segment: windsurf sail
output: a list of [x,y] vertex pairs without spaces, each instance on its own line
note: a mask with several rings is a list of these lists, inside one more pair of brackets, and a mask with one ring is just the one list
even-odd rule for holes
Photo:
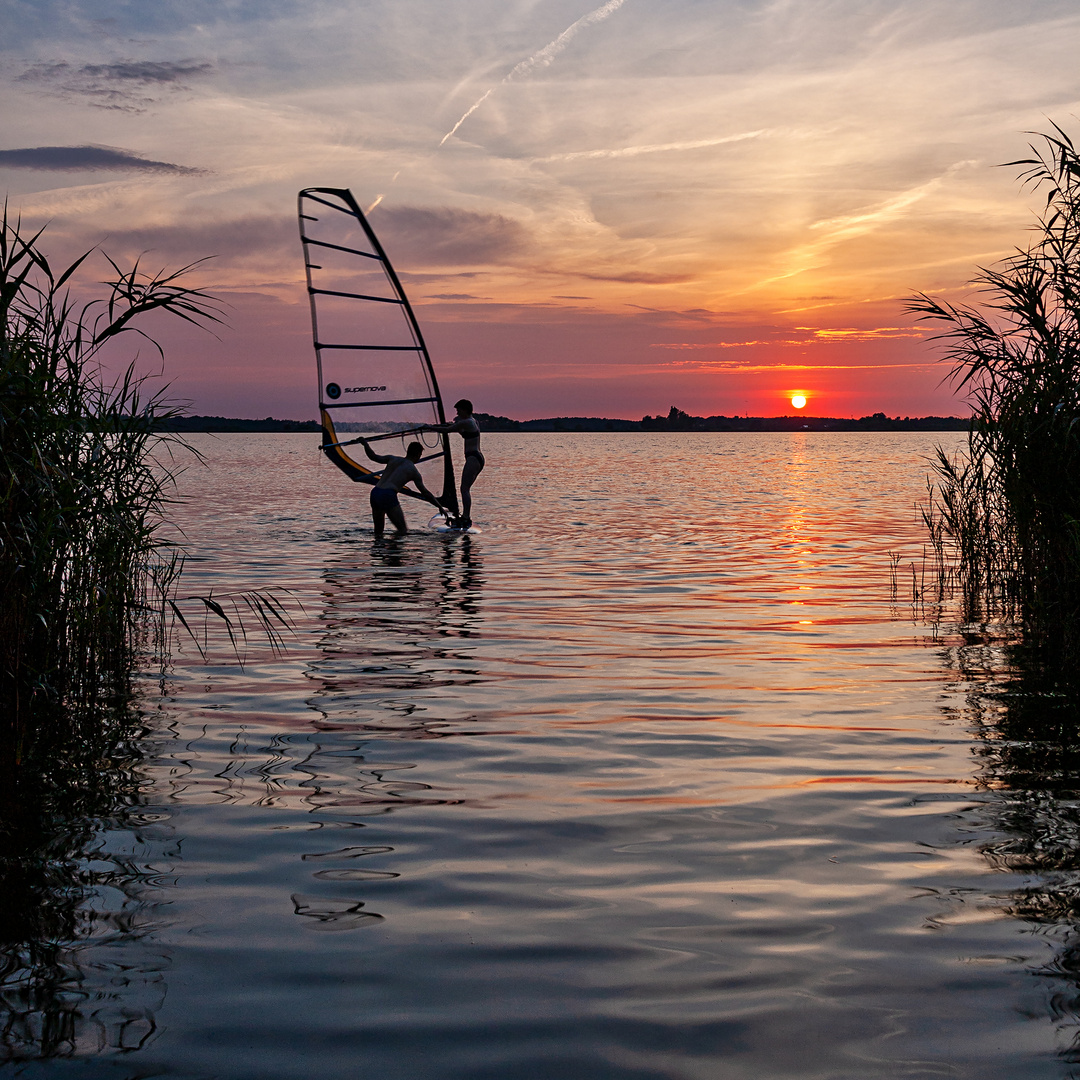
[[408,443],[418,441],[426,448],[419,466],[425,484],[456,516],[458,509],[448,434],[419,431],[422,425],[445,423],[445,414],[432,364],[416,318],[396,272],[356,200],[348,189],[308,188],[298,194],[298,210],[311,310],[324,454],[352,480],[375,484],[382,466],[368,458],[358,437],[363,437],[377,454],[403,456]]

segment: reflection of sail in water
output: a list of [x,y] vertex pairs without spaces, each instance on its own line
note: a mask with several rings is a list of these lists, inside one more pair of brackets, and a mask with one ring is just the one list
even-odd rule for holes
[[[981,899],[982,907],[1022,921],[1034,931],[1029,940],[1052,947],[1051,954],[1026,960],[1029,972],[1052,987],[1047,1018],[1068,1041],[1059,1052],[1068,1063],[1080,1061],[1080,876],[1080,742],[1080,687],[1062,686],[1056,674],[1048,676],[1020,650],[972,637],[967,643],[944,650],[947,664],[955,673],[965,703],[957,718],[975,737],[980,781],[987,793],[970,815],[984,837],[979,849],[992,868],[1008,876],[995,879]],[[969,895],[960,899],[972,908],[981,898]]]
[[419,465],[427,487],[456,513],[457,504],[449,435],[420,431],[421,426],[445,423],[444,409],[434,372],[418,323],[398,277],[358,204],[347,189],[313,188],[299,193],[299,221],[307,274],[319,384],[319,404],[325,456],[354,481],[375,483],[377,467],[349,434],[361,432],[379,454],[404,454],[408,442],[419,441],[427,447]]
[[[415,773],[416,761],[386,759],[389,747],[466,734],[470,715],[450,712],[445,700],[445,687],[477,678],[464,642],[480,633],[479,590],[484,578],[470,537],[437,548],[376,545],[359,559],[342,559],[324,572],[325,628],[320,658],[307,672],[320,686],[308,703],[322,714],[305,759],[291,768],[305,774],[305,801],[321,823],[363,829],[361,818],[381,818],[380,837],[396,836],[383,819],[395,810],[462,803],[460,795],[435,789]],[[388,859],[393,845],[341,843],[342,833],[335,827],[331,849],[307,852],[302,858],[311,871],[311,887],[291,897],[295,913],[316,930],[349,930],[372,924],[383,917],[369,907],[373,887],[398,877]]]
[[[480,633],[479,590],[483,580],[479,557],[467,535],[460,544],[442,545],[438,563],[433,563],[430,552],[414,548],[378,547],[356,563],[340,562],[325,572],[327,633],[323,645],[324,657],[310,674],[324,681],[324,689],[311,703],[324,714],[324,725],[334,728],[395,735],[400,738],[433,738],[455,733],[447,728],[468,716],[448,717],[436,691],[440,686],[475,679],[468,652],[457,643]],[[428,715],[438,704],[439,716]]]

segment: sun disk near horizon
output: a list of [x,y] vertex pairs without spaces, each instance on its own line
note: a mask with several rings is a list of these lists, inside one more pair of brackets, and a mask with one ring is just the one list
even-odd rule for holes
[[801,409],[805,407],[807,403],[807,397],[801,393],[796,393],[791,396],[790,401],[792,405],[795,409]]

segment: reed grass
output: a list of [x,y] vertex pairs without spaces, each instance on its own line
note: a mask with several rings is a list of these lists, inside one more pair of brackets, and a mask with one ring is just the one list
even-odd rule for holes
[[70,295],[71,280],[94,252],[87,252],[64,269],[55,270],[40,248],[40,232],[27,235],[5,210],[0,225],[0,597],[0,754],[6,774],[29,757],[46,755],[59,727],[95,726],[126,690],[134,653],[148,631],[148,616],[160,611],[181,564],[157,530],[171,493],[172,474],[154,455],[163,446],[153,421],[172,412],[159,391],[152,393],[132,362],[117,378],[107,377],[100,365],[103,348],[123,335],[133,335],[161,351],[139,326],[148,313],[165,312],[202,326],[221,320],[212,297],[184,281],[192,267],[146,275],[138,264],[125,271],[104,255],[110,273],[101,296],[80,306]]
[[972,283],[982,294],[978,304],[960,305],[919,293],[908,306],[923,319],[944,324],[945,359],[952,364],[951,377],[958,389],[968,394],[975,410],[965,452],[953,458],[939,449],[924,516],[935,555],[940,590],[957,589],[965,622],[1001,623],[1020,631],[1026,643],[1044,650],[1055,663],[1074,666],[1080,651],[1080,157],[1071,138],[1055,124],[1052,133],[1038,135],[1030,157],[1006,164],[1020,167],[1022,184],[1045,194],[1045,205],[1034,226],[1032,242],[993,268],[981,269]]
[[[131,990],[136,982],[103,980],[81,961],[84,941],[111,917],[94,902],[98,888],[138,896],[142,874],[100,850],[102,821],[121,821],[141,801],[143,740],[149,732],[132,689],[132,675],[155,651],[164,671],[175,626],[184,627],[201,651],[207,649],[207,618],[228,638],[239,661],[252,622],[265,632],[271,648],[280,648],[292,622],[275,589],[204,597],[178,594],[184,555],[159,529],[174,498],[175,467],[194,451],[178,435],[158,432],[159,423],[178,412],[130,364],[115,378],[102,369],[103,350],[127,334],[161,351],[139,328],[144,317],[160,311],[203,326],[220,320],[214,299],[184,281],[192,266],[148,276],[137,265],[125,271],[105,255],[108,279],[100,296],[81,306],[71,296],[72,283],[93,252],[57,271],[40,249],[40,233],[27,235],[5,213],[0,218],[0,1012],[0,1061],[13,1062],[131,1049],[154,1032],[153,1010]],[[124,934],[133,939],[145,931],[124,912]],[[195,613],[204,613],[201,640]]]

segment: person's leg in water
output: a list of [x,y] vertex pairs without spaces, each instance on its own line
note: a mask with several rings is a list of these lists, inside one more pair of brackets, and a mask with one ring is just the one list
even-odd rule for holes
[[382,538],[384,531],[384,521],[387,516],[399,534],[407,533],[408,529],[395,491],[376,487],[371,489],[370,500],[375,538]]
[[461,481],[462,515],[460,521],[460,527],[466,529],[471,526],[471,487],[485,466],[484,457],[474,454],[469,454],[465,459],[462,470]]
[[375,488],[371,488],[369,497],[371,513],[372,517],[374,534],[376,538],[381,538],[384,532],[385,512],[380,497]]
[[394,505],[387,508],[386,513],[398,534],[406,534],[408,530],[407,524],[400,504],[396,503]]

